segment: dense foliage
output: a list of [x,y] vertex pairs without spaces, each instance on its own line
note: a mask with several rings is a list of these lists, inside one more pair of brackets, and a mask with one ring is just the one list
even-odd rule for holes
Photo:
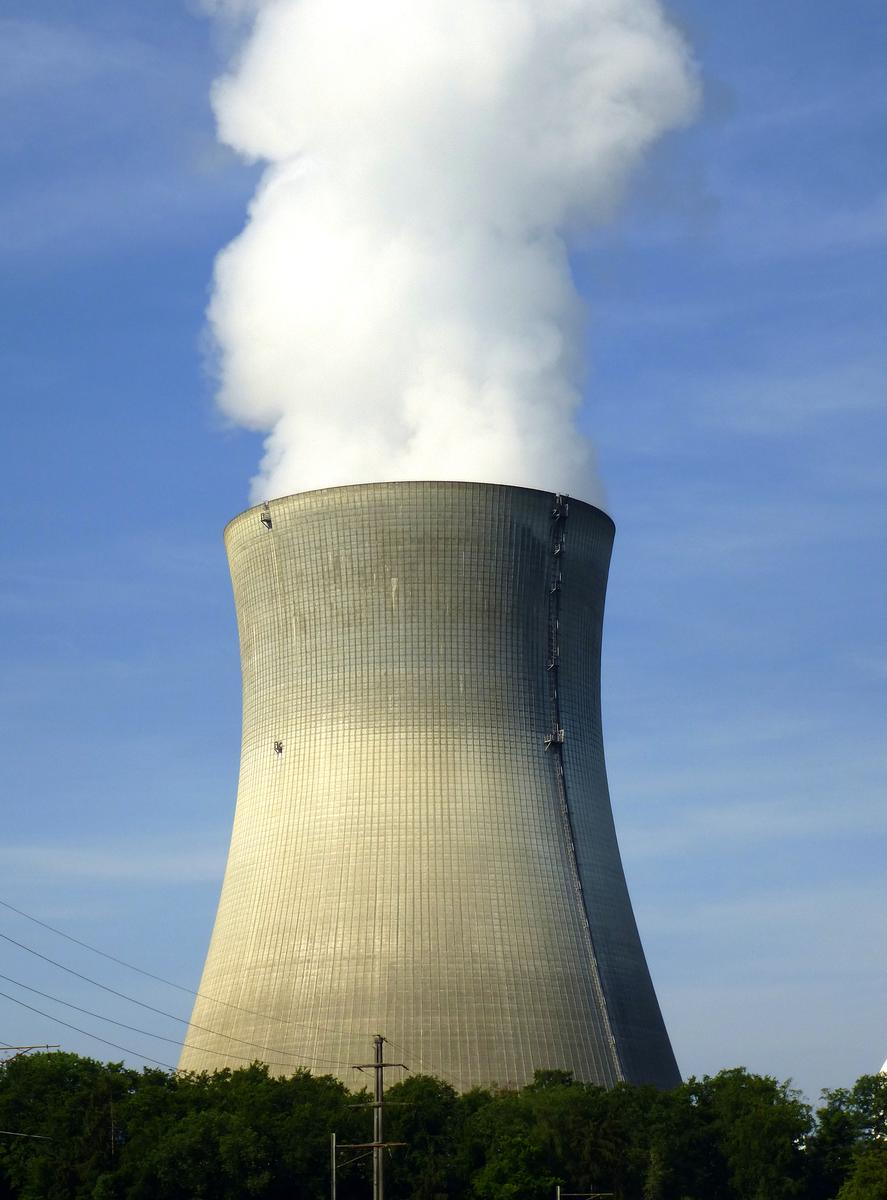
[[[495,1200],[553,1200],[558,1183],[568,1192],[605,1191],[625,1200],[887,1200],[887,1078],[866,1075],[851,1088],[825,1093],[818,1113],[785,1084],[737,1068],[686,1083],[668,1093],[623,1084],[609,1091],[575,1082],[562,1071],[537,1072],[535,1082],[519,1091],[472,1091],[460,1096],[445,1082],[413,1075],[386,1092],[386,1139],[407,1144],[387,1153],[386,1190],[389,1200],[433,1200],[455,1197]],[[25,1056],[0,1066],[0,1130],[40,1135],[49,1140],[0,1137],[0,1200],[320,1200],[330,1192],[330,1132],[343,1144],[369,1141],[371,1115],[366,1093],[352,1094],[334,1079],[301,1073],[289,1079],[270,1078],[263,1067],[186,1077],[151,1069],[141,1072],[64,1053]],[[371,1194],[367,1159],[358,1151],[341,1149],[337,1200],[361,1200]]]

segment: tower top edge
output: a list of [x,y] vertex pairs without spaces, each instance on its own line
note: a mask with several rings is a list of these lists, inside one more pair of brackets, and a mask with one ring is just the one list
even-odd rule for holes
[[[552,491],[515,485],[473,481],[447,480],[404,480],[400,481],[377,481],[333,486],[296,492],[273,498],[243,510],[226,523],[224,529],[225,535],[234,524],[251,515],[274,509],[274,507],[298,498],[317,498],[318,502],[325,496],[377,491],[386,491],[394,494],[416,488],[441,489],[471,489],[480,492],[518,493],[555,498],[559,493]],[[615,523],[610,514],[598,506],[565,493],[560,493],[574,503],[597,514],[615,530]]]

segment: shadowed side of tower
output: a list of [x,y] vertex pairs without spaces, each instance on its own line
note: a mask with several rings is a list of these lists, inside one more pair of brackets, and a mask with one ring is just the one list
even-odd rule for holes
[[217,918],[181,1067],[200,1071],[262,1058],[281,1074],[303,1065],[354,1082],[351,1064],[364,1061],[369,1037],[378,1029],[407,1050],[412,1067],[443,1075],[460,1086],[525,1083],[537,1068],[562,1068],[607,1086],[621,1079],[671,1086],[679,1079],[632,915],[613,827],[603,756],[599,686],[601,624],[614,525],[593,506],[532,490],[492,485],[427,482],[359,485],[298,494],[240,514],[226,530],[241,643],[244,708],[241,770],[233,834]]

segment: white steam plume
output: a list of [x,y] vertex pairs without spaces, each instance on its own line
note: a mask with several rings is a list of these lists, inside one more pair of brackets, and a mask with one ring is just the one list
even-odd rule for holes
[[240,59],[212,90],[221,138],[244,156],[269,163],[250,207],[247,227],[218,257],[209,320],[219,351],[220,408],[241,426],[269,432],[253,500],[326,485],[393,479],[463,479],[527,485],[600,499],[589,442],[575,428],[583,381],[583,309],[571,277],[567,248],[569,233],[608,215],[639,158],[656,138],[693,115],[698,85],[687,49],[655,0],[207,0],[213,8],[251,18]]

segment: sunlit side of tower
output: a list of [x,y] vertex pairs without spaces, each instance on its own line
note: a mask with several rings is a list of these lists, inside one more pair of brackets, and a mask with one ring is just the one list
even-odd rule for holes
[[351,1064],[366,1061],[368,1037],[378,1030],[403,1049],[412,1067],[447,1077],[459,1086],[526,1083],[537,1068],[560,1068],[608,1086],[622,1079],[672,1087],[679,1077],[633,918],[612,820],[603,753],[599,684],[602,617],[614,525],[602,511],[579,501],[527,489],[483,484],[423,482],[358,485],[291,495],[239,515],[226,530],[241,642],[244,711],[241,770],[233,834],[218,912],[181,1067],[203,1071],[263,1057],[280,1074],[302,1065],[355,1082]]

